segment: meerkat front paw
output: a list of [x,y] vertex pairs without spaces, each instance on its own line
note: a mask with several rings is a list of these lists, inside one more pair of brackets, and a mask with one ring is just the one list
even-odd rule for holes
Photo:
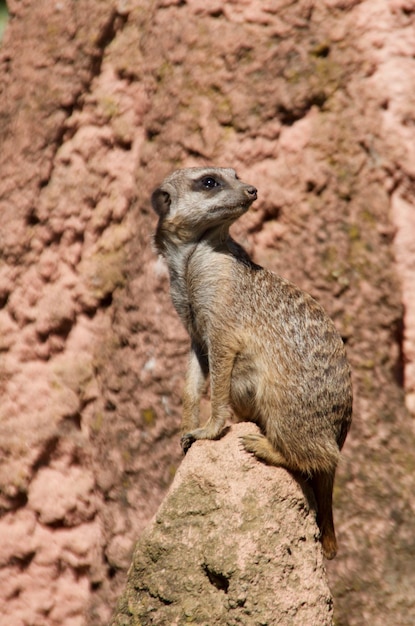
[[184,434],[181,438],[181,446],[185,454],[196,440],[200,440],[204,439],[213,440],[220,438],[226,431],[226,429],[218,429],[216,425],[208,422],[206,426],[202,428],[198,428],[194,430]]
[[192,445],[196,440],[196,439],[190,432],[183,435],[180,440],[180,444],[184,454],[186,454]]
[[201,439],[210,439],[212,438],[207,428],[199,428],[184,434],[181,438],[181,446],[185,455],[187,452],[195,441]]

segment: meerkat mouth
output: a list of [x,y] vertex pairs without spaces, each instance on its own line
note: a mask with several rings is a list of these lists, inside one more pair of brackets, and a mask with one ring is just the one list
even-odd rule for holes
[[250,207],[253,201],[248,201],[244,202],[242,201],[233,205],[219,205],[210,208],[209,212],[214,214],[222,212],[224,216],[229,215],[229,213],[239,212],[242,211],[242,213],[247,212]]

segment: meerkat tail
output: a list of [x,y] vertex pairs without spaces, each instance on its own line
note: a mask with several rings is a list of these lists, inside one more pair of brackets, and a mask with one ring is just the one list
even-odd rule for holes
[[317,522],[321,532],[321,542],[324,556],[328,559],[333,559],[337,553],[337,542],[334,527],[332,505],[332,499],[334,479],[335,474],[334,470],[330,472],[318,472],[313,475],[311,479],[316,500],[317,506]]

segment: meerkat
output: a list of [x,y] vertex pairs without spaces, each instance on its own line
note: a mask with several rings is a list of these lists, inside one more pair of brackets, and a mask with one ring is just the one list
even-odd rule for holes
[[[243,214],[257,198],[257,188],[241,181],[232,168],[208,168],[177,169],[152,194],[151,202],[159,218],[154,240],[158,251],[166,260],[169,271],[172,301],[191,339],[190,360],[184,388],[181,444],[185,454],[195,440],[218,438],[232,413],[240,421],[254,421],[261,432],[241,437],[243,448],[262,461],[303,475],[311,480],[317,504],[317,519],[324,556],[330,560],[336,555],[337,547],[332,510],[332,495],[336,466],[351,423],[352,407],[351,376],[343,342],[334,325],[323,309],[312,297],[290,282],[254,263],[244,249],[229,234],[230,225]],[[209,378],[210,383],[211,416],[201,428],[199,406]]]

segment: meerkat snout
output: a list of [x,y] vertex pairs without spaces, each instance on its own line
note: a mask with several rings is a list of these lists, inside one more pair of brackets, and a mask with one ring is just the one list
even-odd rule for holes
[[255,201],[257,198],[257,189],[253,186],[249,186],[245,191],[246,195],[250,198],[252,198],[252,201]]

